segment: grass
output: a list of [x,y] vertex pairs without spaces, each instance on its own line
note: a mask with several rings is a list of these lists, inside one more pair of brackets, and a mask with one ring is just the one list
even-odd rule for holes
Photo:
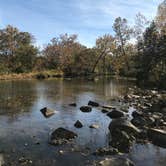
[[14,80],[29,79],[43,79],[57,77],[63,77],[63,73],[62,71],[54,70],[48,70],[46,71],[40,71],[39,73],[39,71],[27,73],[23,73],[17,74],[13,73],[9,74],[0,74],[0,80]]

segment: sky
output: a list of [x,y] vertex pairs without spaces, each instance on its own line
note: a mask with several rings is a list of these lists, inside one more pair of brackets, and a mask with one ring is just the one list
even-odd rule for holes
[[36,41],[36,45],[41,47],[49,42],[53,38],[65,33],[72,34],[77,34],[79,42],[80,42],[88,47],[92,47],[95,45],[95,41],[98,37],[108,33],[113,34],[112,26],[114,21],[116,17],[122,17],[127,18],[130,24],[134,24],[133,23],[136,13],[140,12],[145,15],[148,19],[152,19],[156,15],[157,7],[163,0],[0,0],[0,28],[4,28],[5,26],[9,24],[18,28],[22,31],[30,32],[31,34],[35,36]]

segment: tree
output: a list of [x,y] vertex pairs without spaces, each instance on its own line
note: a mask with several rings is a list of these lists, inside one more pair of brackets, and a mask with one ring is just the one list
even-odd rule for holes
[[73,35],[63,34],[58,37],[53,38],[51,41],[44,50],[43,52],[45,57],[48,59],[48,66],[53,69],[58,68],[62,70],[66,75],[71,75],[73,71],[75,71],[74,65],[75,67],[76,63],[81,63],[75,59],[78,59],[76,58],[82,50],[83,50],[87,47],[81,45],[77,40],[77,35],[73,34],[71,34]]
[[143,35],[143,31],[144,32],[146,28],[149,24],[150,23],[144,15],[140,13],[138,13],[135,18],[135,24],[133,30],[134,28],[134,34],[137,40],[137,41],[142,40]]
[[[17,28],[13,27],[10,25],[9,25],[5,28],[0,30],[0,53],[1,59],[3,56],[4,61],[7,65],[9,72],[25,72],[25,70],[28,71],[32,69],[32,62],[37,53],[37,48],[34,47],[33,44],[34,39],[32,35],[30,33],[26,32],[20,32]],[[19,65],[19,71],[18,68],[17,68]],[[33,55],[33,59],[32,57]]]
[[158,26],[159,30],[165,30],[166,32],[166,0],[165,0],[159,5],[158,9],[157,14],[155,21],[156,19],[156,25]]
[[119,51],[120,56],[124,56],[126,65],[129,71],[129,66],[128,59],[125,49],[125,47],[127,43],[130,39],[131,35],[133,31],[128,25],[127,21],[124,17],[123,20],[121,17],[117,17],[119,18],[116,18],[114,23],[113,28],[115,32],[115,36],[117,47],[117,48]]
[[[96,40],[96,44],[95,48],[97,52],[98,56],[92,69],[92,73],[94,73],[97,66],[97,65],[102,58],[105,63],[105,58],[106,56],[111,54],[111,52],[114,48],[115,47],[114,44],[114,39],[111,35],[107,34],[103,35],[105,36],[100,37]],[[105,65],[102,66],[104,66],[103,70],[105,67]],[[104,70],[103,72],[105,72]]]

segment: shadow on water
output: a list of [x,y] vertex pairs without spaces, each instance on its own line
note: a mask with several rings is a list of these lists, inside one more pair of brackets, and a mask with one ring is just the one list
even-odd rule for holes
[[[1,141],[0,150],[0,155],[3,154],[3,158],[8,165],[19,165],[19,159],[23,156],[33,161],[32,165],[50,166],[55,164],[60,166],[73,165],[71,166],[80,165],[87,165],[95,159],[91,154],[96,148],[108,146],[109,136],[108,127],[110,120],[105,114],[101,113],[100,109],[93,108],[92,112],[88,113],[82,113],[79,109],[80,106],[87,104],[89,100],[97,101],[102,104],[107,104],[116,105],[112,99],[128,93],[128,88],[135,85],[133,82],[108,78],[100,78],[100,77],[92,81],[80,79],[68,79],[64,80],[60,79],[56,79],[37,81],[38,80],[24,81],[4,81],[0,82],[0,143]],[[158,165],[163,166],[163,155],[166,155],[166,151],[161,148],[156,147],[152,145],[150,146],[139,146],[134,147],[133,152],[129,154],[131,159],[136,162],[136,164],[141,166],[142,162],[149,166],[153,160],[162,162]],[[72,144],[68,145],[55,147],[48,144],[49,134],[58,127],[62,127],[67,128],[77,133],[78,137]],[[57,113],[49,119],[45,119],[39,111],[44,107],[48,107],[58,111]],[[79,119],[85,126],[81,129],[75,129],[74,124]],[[145,151],[148,155],[142,159],[135,154],[140,153]],[[97,124],[101,127],[98,129],[90,129],[88,125]],[[78,107],[70,107],[68,104],[76,101]],[[154,153],[150,153],[149,148],[153,151],[159,150],[156,157]],[[59,154],[59,150],[64,150],[64,155]],[[148,159],[152,157],[151,161]]]

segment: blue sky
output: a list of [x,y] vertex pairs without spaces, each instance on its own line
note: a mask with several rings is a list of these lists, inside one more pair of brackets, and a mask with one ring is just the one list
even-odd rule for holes
[[146,17],[150,19],[154,17],[156,13],[158,4],[164,0],[0,0],[0,28],[4,27],[9,24],[17,27],[23,31],[27,31],[31,33],[35,36],[37,45],[42,46],[50,41],[50,39],[61,34],[65,33],[74,34],[72,33],[78,34],[78,38],[81,43],[91,48],[95,43],[95,39],[100,36],[106,33],[113,33],[112,29],[112,25],[115,18],[119,16],[124,17],[128,19],[131,24],[136,14],[139,12],[143,13]]

